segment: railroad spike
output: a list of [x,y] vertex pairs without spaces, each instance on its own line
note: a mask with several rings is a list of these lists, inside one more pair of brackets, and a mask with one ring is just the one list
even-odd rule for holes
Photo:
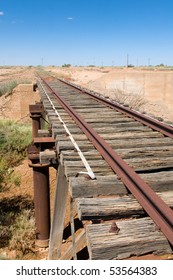
[[113,222],[110,228],[109,233],[111,233],[118,234],[120,230],[115,222]]

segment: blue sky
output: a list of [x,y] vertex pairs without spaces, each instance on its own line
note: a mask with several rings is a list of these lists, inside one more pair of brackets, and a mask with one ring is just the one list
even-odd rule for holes
[[127,55],[130,63],[134,65],[146,65],[150,64],[155,65],[163,63],[167,65],[173,65],[173,0],[0,0],[0,65],[61,65],[65,63],[69,63],[73,65],[113,65],[117,66],[126,65]]

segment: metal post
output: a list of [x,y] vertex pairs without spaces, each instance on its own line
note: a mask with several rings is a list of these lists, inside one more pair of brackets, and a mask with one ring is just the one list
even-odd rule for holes
[[35,216],[36,228],[36,245],[40,247],[47,247],[49,243],[50,227],[50,204],[49,183],[49,164],[31,163],[28,165],[33,168],[33,173],[34,195]]
[[41,118],[44,111],[43,104],[41,103],[36,103],[38,104],[30,105],[29,106],[30,116],[32,120],[32,138],[38,137],[38,131],[41,127]]
[[31,114],[31,116],[30,116],[32,119],[32,138],[38,137],[38,131],[41,127],[41,123],[40,118],[41,120],[41,114]]

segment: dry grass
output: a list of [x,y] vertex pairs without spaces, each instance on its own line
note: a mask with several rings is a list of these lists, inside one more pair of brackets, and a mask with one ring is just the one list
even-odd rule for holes
[[32,199],[26,196],[16,196],[10,198],[7,197],[0,200],[0,259],[4,257],[4,252],[6,252],[6,248],[8,248],[8,251],[15,251],[15,259],[21,258],[24,254],[32,249],[35,239],[35,225],[34,216],[33,203]]
[[28,210],[23,210],[16,218],[15,222],[10,228],[12,236],[9,243],[9,249],[12,250],[16,249],[16,248],[22,252],[22,254],[25,254],[25,252],[31,249],[32,245],[33,245],[31,241],[35,239],[35,220],[33,214],[33,212],[34,211],[26,209]]
[[1,119],[0,124],[0,194],[2,194],[0,201],[0,259],[4,258],[3,254],[4,250],[2,249],[8,247],[8,250],[15,250],[19,252],[20,258],[28,250],[29,250],[32,245],[31,241],[35,239],[35,225],[34,218],[33,203],[32,199],[24,196],[12,196],[11,189],[11,185],[15,189],[19,187],[21,182],[20,174],[14,174],[14,166],[20,162],[26,155],[26,148],[31,141],[31,127],[27,125],[23,125],[12,121],[2,121]]
[[112,90],[106,95],[110,98],[123,105],[128,106],[136,110],[140,110],[147,102],[144,97],[144,96],[139,93],[140,94],[137,94],[125,92],[119,89],[116,89]]

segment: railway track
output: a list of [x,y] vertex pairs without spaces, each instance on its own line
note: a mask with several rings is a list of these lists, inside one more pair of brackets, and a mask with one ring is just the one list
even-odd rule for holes
[[[121,259],[148,254],[172,254],[173,236],[173,152],[173,128],[170,126],[123,106],[100,95],[80,88],[70,83],[51,77],[38,77],[38,86],[42,102],[52,129],[52,136],[55,140],[59,164],[54,211],[50,237],[49,259],[77,259],[80,251],[86,247],[90,259]],[[65,253],[61,252],[67,196],[69,191],[70,197],[70,204],[72,245],[68,247]],[[75,225],[74,208],[82,225],[78,235],[75,232]]]

